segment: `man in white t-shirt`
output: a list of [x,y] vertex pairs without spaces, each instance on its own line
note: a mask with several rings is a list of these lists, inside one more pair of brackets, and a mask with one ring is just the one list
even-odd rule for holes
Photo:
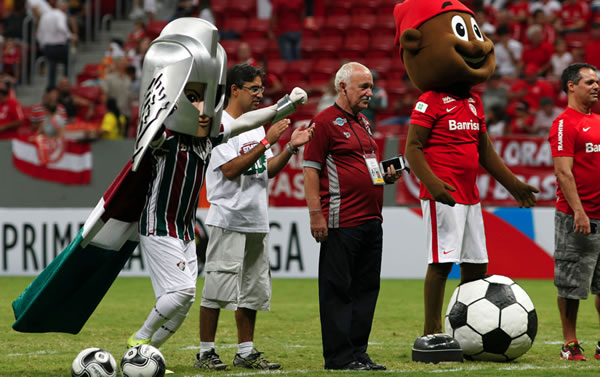
[[[233,361],[234,366],[255,369],[279,369],[281,365],[265,360],[252,344],[257,310],[266,311],[270,310],[271,288],[270,265],[267,248],[269,227],[268,214],[268,179],[276,175],[286,164],[292,155],[298,153],[298,148],[312,139],[314,127],[300,127],[293,132],[290,141],[276,157],[270,149],[288,127],[290,122],[286,118],[272,125],[267,132],[260,128],[243,133],[214,148],[206,174],[207,197],[211,205],[205,222],[208,226],[209,242],[207,248],[205,268],[206,273],[200,309],[200,352],[196,357],[195,368],[223,370],[227,368],[215,351],[215,338],[220,308],[235,310],[239,347]],[[224,125],[247,112],[258,108],[264,90],[261,70],[247,64],[236,64],[227,71],[226,95],[229,101],[221,119]]]

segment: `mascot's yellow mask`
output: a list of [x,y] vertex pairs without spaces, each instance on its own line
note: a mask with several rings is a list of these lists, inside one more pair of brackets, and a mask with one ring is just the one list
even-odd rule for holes
[[493,44],[484,34],[475,20],[473,12],[457,0],[407,0],[396,5],[394,11],[394,16],[396,23],[396,44],[400,44],[400,54],[412,83],[422,91],[434,90],[451,92],[469,90],[472,86],[487,81],[495,69],[495,57]]

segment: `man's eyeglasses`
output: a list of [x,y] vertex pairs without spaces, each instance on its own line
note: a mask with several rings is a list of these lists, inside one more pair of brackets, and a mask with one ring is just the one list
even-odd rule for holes
[[245,86],[241,86],[243,87],[241,88],[248,89],[252,95],[255,95],[260,94],[264,92],[265,88],[264,86],[253,86],[249,87]]

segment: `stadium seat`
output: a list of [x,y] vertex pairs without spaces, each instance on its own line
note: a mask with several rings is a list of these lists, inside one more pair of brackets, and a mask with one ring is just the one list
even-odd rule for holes
[[76,86],[72,88],[72,94],[80,96],[91,101],[95,103],[100,103],[102,96],[102,88],[99,86]]
[[344,35],[342,34],[346,31],[350,24],[351,18],[347,15],[330,15],[326,20],[324,26],[320,29],[319,36],[322,38],[326,37]]
[[380,79],[386,79],[392,65],[392,59],[388,58],[368,57],[366,60],[365,65],[370,69],[375,70],[378,74]]
[[220,41],[220,43],[225,50],[229,59],[230,60],[234,60],[233,57],[235,57],[237,53],[237,49],[239,45],[242,42],[239,40],[234,40],[228,39],[230,40],[226,40]]
[[[256,0],[234,0],[229,2],[229,6],[227,7],[226,14],[227,17],[253,18],[256,17]],[[221,0],[212,2],[218,2]]]
[[168,21],[158,20],[153,20],[153,21],[149,23],[146,27],[146,32],[148,36],[152,39],[154,39],[159,36],[159,35],[162,30],[168,23]]
[[313,52],[313,58],[323,59],[330,58],[336,58],[338,54],[338,51],[341,45],[343,40],[341,36],[331,36],[325,37],[320,39],[320,43],[316,51]]
[[269,40],[268,43],[267,48],[264,54],[264,59],[268,60],[279,59],[281,58],[281,54],[280,51],[279,46],[276,41],[272,40]]
[[335,72],[340,68],[341,64],[339,59],[320,59],[314,63],[311,74],[310,78],[311,82],[322,82],[321,86],[324,85]]
[[225,20],[222,29],[224,31],[233,31],[237,33],[240,37],[244,36],[248,23],[248,19],[245,17],[230,17],[228,16]]
[[252,56],[257,60],[263,60],[269,45],[269,40],[264,38],[256,38],[254,39],[245,39],[244,41],[248,43],[252,52]]
[[392,58],[391,60],[391,64],[387,72],[386,77],[388,79],[402,80],[405,77],[406,73],[406,69],[402,62],[402,60],[398,57],[396,58]]
[[269,28],[269,19],[263,19],[253,18],[248,21],[247,27],[244,36],[243,34],[244,39],[253,39],[266,38]]
[[386,16],[392,19],[393,21],[393,12],[394,8],[397,3],[401,3],[404,1],[394,0],[381,0],[377,8],[376,9],[376,14],[380,16]]
[[376,17],[376,22],[371,31],[375,31],[378,33],[391,34],[395,35],[396,27],[394,18],[389,14],[379,15],[379,13]]
[[311,70],[313,61],[309,59],[300,59],[302,60],[297,60],[289,62],[286,67],[285,76],[287,80],[294,81],[303,81],[307,79]]
[[267,60],[267,70],[268,72],[273,74],[280,78],[284,77],[287,66],[288,63],[284,60],[280,59],[274,59],[272,60]]
[[581,32],[577,33],[569,33],[564,36],[566,42],[569,50],[576,48],[580,48],[584,47],[587,42],[590,38],[590,36],[588,32]]
[[352,9],[352,2],[348,1],[332,1],[333,4],[329,5],[324,13],[330,16],[335,15],[348,15],[351,13]]
[[320,44],[320,42],[319,38],[314,38],[306,37],[308,38],[303,37],[301,41],[301,55],[303,59],[310,59],[314,57],[316,57],[315,56]]
[[376,36],[371,39],[369,46],[369,57],[399,57],[398,52],[399,46],[394,44],[395,34],[380,34],[372,33]]
[[355,60],[363,58],[365,54],[365,50],[369,47],[369,34],[364,34],[359,36],[349,37],[347,36],[344,42],[343,48],[339,51],[338,56],[340,58]]
[[375,26],[377,21],[377,17],[373,15],[369,14],[364,14],[357,13],[352,15],[350,25],[351,29],[359,30],[365,32],[372,30]]

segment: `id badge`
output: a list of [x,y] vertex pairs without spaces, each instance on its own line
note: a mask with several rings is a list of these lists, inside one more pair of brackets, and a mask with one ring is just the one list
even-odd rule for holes
[[381,172],[380,167],[375,154],[366,154],[364,156],[368,170],[374,185],[384,185],[385,183],[383,176]]

